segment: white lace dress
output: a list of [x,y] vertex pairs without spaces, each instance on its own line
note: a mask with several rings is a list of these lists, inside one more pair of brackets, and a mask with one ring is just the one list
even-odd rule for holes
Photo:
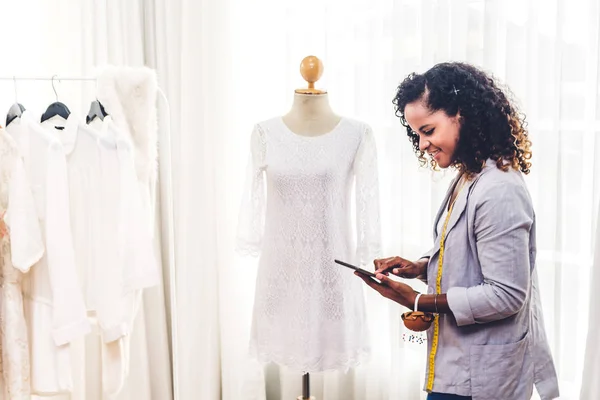
[[[247,186],[241,211],[237,246],[239,251],[255,255],[261,253],[256,288],[250,348],[252,355],[262,362],[272,362],[303,372],[314,372],[336,369],[346,370],[359,364],[369,352],[369,346],[362,283],[351,271],[334,263],[335,258],[364,265],[380,254],[380,226],[376,146],[370,126],[344,117],[330,133],[315,137],[300,136],[288,129],[280,117],[256,125],[251,138],[251,159]],[[351,221],[351,195],[355,182],[356,240]]]
[[33,197],[23,164],[15,143],[4,130],[0,128],[0,334],[0,400],[23,400],[30,399],[30,367],[27,329],[23,308],[22,281],[23,273],[28,271],[43,255],[44,249]]

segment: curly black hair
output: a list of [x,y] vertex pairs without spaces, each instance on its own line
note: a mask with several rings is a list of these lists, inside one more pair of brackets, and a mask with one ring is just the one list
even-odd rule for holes
[[[416,101],[423,101],[432,112],[442,110],[450,117],[460,115],[460,130],[459,139],[452,166],[469,175],[480,173],[487,159],[495,160],[498,167],[506,171],[510,166],[526,174],[530,173],[531,145],[526,127],[525,117],[509,99],[507,90],[503,91],[490,75],[469,64],[457,62],[450,62],[436,65],[423,74],[411,73],[399,86],[394,100],[395,112],[404,127],[422,166],[428,165],[423,152],[419,150],[419,135],[410,128],[405,118],[404,111],[407,105]],[[437,163],[431,158],[430,165],[433,169],[437,169]]]

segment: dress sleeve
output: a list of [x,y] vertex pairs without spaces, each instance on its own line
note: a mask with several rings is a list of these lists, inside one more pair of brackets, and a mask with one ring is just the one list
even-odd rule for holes
[[252,132],[250,145],[251,151],[246,171],[246,180],[242,203],[240,208],[236,244],[236,249],[238,253],[245,255],[258,256],[261,249],[264,226],[266,207],[266,189],[265,170],[266,144],[264,132],[257,124]]
[[356,181],[356,212],[357,234],[357,259],[361,266],[370,264],[373,260],[381,255],[381,231],[377,153],[375,139],[371,128],[367,126],[365,131],[354,162],[354,170]]
[[56,346],[60,346],[88,333],[91,330],[87,319],[86,308],[79,282],[75,259],[70,219],[69,191],[66,162],[62,148],[58,146],[52,146],[48,154],[47,172],[46,211],[46,225],[45,230],[49,280],[52,293],[53,309],[53,335]]
[[9,184],[8,201],[8,206],[4,218],[6,233],[10,234],[11,246],[11,254],[13,266],[22,272],[27,272],[33,264],[40,260],[44,252],[44,247],[42,239],[38,217],[30,185],[21,159],[16,157],[14,163]]

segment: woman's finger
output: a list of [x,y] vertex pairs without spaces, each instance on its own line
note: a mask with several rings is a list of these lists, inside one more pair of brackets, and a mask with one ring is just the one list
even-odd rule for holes
[[381,284],[377,282],[371,278],[355,271],[355,275],[359,276],[368,285],[376,291],[382,296],[391,300],[396,301],[397,293],[391,287]]
[[391,279],[386,275],[381,274],[377,274],[376,278],[382,282],[382,285],[384,285],[390,288],[395,291],[397,291],[397,290],[402,283],[395,281]]
[[386,260],[382,259],[376,259],[375,258],[374,263],[375,270],[378,270],[382,264]]
[[395,261],[396,257],[389,257],[391,258],[384,259],[377,265],[376,272],[387,273],[391,266],[395,264]]
[[358,272],[354,272],[354,274],[360,278],[368,285],[379,292],[380,292],[380,286],[382,286],[368,276],[364,274]]
[[406,274],[410,274],[411,272],[409,267],[401,267],[397,268],[393,268],[391,272],[395,275],[401,277],[406,277]]
[[405,259],[401,257],[395,257],[396,264],[400,265],[405,266],[412,263],[410,261]]

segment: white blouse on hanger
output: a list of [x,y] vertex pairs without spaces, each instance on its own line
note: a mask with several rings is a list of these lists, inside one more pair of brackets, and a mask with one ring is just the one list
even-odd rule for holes
[[[256,287],[251,337],[251,353],[262,362],[273,362],[303,372],[315,372],[333,369],[346,369],[358,365],[369,351],[369,344],[362,282],[349,270],[334,263],[335,258],[364,265],[369,264],[380,252],[380,226],[376,145],[370,126],[344,117],[330,133],[315,137],[305,137],[293,133],[279,117],[256,125],[251,137],[251,161],[248,171],[248,184],[241,211],[237,247],[241,252],[261,255]],[[357,248],[351,224],[351,191],[355,181]]]
[[22,283],[22,273],[27,272],[43,256],[44,248],[36,214],[34,199],[30,190],[30,185],[16,144],[4,129],[0,129],[0,288],[1,294],[0,305],[0,400],[30,400],[30,366],[27,327],[23,312]]
[[153,249],[151,232],[147,229],[148,223],[142,198],[138,187],[134,161],[133,145],[118,129],[110,116],[106,116],[102,122],[91,126],[101,126],[97,133],[101,136],[100,157],[102,166],[103,192],[108,193],[111,200],[105,199],[104,204],[105,237],[112,242],[106,245],[118,248],[117,257],[118,269],[113,272],[118,275],[111,282],[119,281],[119,296],[113,297],[107,305],[109,309],[119,311],[118,315],[123,325],[125,334],[119,337],[118,346],[107,333],[103,335],[102,360],[104,387],[106,393],[115,394],[120,391],[128,374],[130,346],[130,335],[141,300],[141,290],[159,284],[159,272]]
[[[70,124],[71,116],[63,130],[54,132],[62,142],[67,156],[71,209],[71,218],[78,269],[82,279],[88,310],[93,320],[99,325],[102,342],[102,381],[104,393],[116,395],[122,386],[127,373],[127,338],[131,332],[140,290],[158,284],[159,280],[157,263],[154,257],[151,238],[144,228],[148,225],[143,219],[140,194],[138,188],[131,145],[122,139],[107,116],[102,130],[96,131],[83,124]],[[49,122],[48,126],[53,129],[53,124]]]
[[23,158],[36,206],[37,215],[46,247],[46,253],[24,280],[25,305],[31,349],[31,385],[33,394],[50,394],[68,392],[72,387],[70,361],[68,355],[68,344],[74,340],[87,334],[90,330],[75,264],[71,230],[66,163],[63,148],[59,141],[37,123],[26,110],[21,117],[14,120],[6,129],[17,143]]

